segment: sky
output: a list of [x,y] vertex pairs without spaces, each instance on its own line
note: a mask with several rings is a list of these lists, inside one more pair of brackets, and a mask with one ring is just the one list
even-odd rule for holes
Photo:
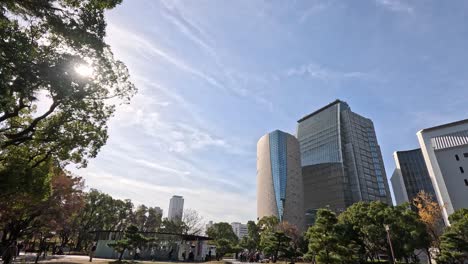
[[109,124],[109,140],[96,158],[90,161],[88,167],[75,172],[85,178],[88,188],[95,188],[121,199],[130,198],[134,203],[161,207],[166,215],[171,195],[183,195],[186,207],[196,210],[208,221],[244,222],[256,219],[256,143],[261,136],[276,129],[295,134],[297,119],[337,99],[347,101],[353,111],[373,120],[389,178],[395,166],[392,156],[393,151],[418,148],[416,133],[419,129],[468,118],[468,1],[417,1],[379,0],[345,1],[323,0],[283,1],[241,0],[209,0],[186,1],[126,0],[119,6],[105,14],[108,22],[106,42],[111,45],[115,57],[128,65],[132,80],[139,90],[129,105],[120,106]]

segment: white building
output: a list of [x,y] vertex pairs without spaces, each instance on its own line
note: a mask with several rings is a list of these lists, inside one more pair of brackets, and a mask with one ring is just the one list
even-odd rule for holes
[[443,217],[446,224],[449,225],[448,216],[458,209],[463,208],[468,208],[468,119],[421,130],[417,134],[418,138],[431,180],[434,187],[438,202],[444,206],[443,213]]
[[248,229],[246,224],[242,224],[238,222],[235,222],[231,223],[231,225],[234,233],[235,233],[239,239],[242,239],[243,237],[248,235]]
[[170,200],[168,214],[168,219],[171,220],[181,220],[182,218],[183,212],[184,200],[182,196],[180,196],[174,195]]

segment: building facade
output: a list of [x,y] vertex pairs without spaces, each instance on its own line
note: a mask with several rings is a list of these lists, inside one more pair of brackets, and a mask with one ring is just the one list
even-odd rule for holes
[[257,144],[257,215],[259,219],[265,216],[276,216],[281,221],[285,221],[295,225],[300,229],[304,229],[303,190],[303,186],[301,173],[299,143],[295,137],[282,131],[277,130],[261,137]]
[[450,225],[448,216],[458,209],[463,208],[468,208],[468,119],[421,130],[417,134],[419,142],[436,195],[439,204],[443,205],[443,217],[446,225]]
[[243,238],[243,237],[248,235],[248,229],[246,224],[244,224],[237,222],[233,222],[232,224],[231,222],[231,226],[233,230],[233,231],[237,236],[239,239],[239,240]]
[[396,164],[396,168],[391,178],[391,182],[395,198],[396,204],[399,205],[405,202],[412,202],[419,192],[422,191],[430,195],[436,200],[435,193],[421,150],[420,148],[412,150],[395,152],[393,156]]
[[182,220],[184,201],[184,200],[182,196],[174,195],[170,200],[168,214],[168,219],[172,221],[178,220],[178,221]]
[[377,140],[373,123],[370,119],[361,116],[353,112],[346,102],[337,100],[297,121],[297,138],[300,145],[302,172],[304,187],[304,206],[306,214],[311,214],[320,208],[327,207],[337,212],[341,212],[354,203],[360,201],[380,201],[391,204],[391,200],[381,152]]

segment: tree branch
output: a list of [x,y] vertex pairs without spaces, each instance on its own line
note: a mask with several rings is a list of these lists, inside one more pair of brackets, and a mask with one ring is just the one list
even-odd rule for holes
[[2,122],[6,120],[7,119],[18,116],[21,109],[26,108],[27,106],[24,102],[24,98],[22,95],[19,99],[19,106],[15,108],[14,109],[13,111],[9,113],[7,112],[4,113],[4,115],[0,116],[0,122]]
[[13,134],[5,134],[5,135],[9,140],[5,142],[6,143],[2,146],[4,147],[12,145],[23,142],[31,138],[32,138],[32,136],[27,134],[29,134],[34,131],[38,123],[42,120],[48,117],[57,107],[60,103],[54,101],[47,112],[46,112],[42,115],[34,119],[29,126],[20,132]]

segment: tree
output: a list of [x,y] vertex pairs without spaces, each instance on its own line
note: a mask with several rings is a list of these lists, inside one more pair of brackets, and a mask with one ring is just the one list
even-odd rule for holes
[[[4,150],[0,156],[4,156],[16,146],[27,145],[30,151],[29,157],[34,161],[52,156],[60,160],[67,160],[86,164],[85,157],[94,157],[107,138],[106,123],[118,102],[127,102],[136,90],[129,80],[128,71],[123,63],[114,59],[109,47],[104,41],[106,25],[104,11],[120,4],[121,0],[98,0],[76,1],[55,0],[47,1],[17,1],[7,0],[0,3],[0,43],[2,76],[0,80],[0,148]],[[39,99],[38,94],[45,95],[48,99],[41,102],[49,102],[47,109],[40,113],[35,113]],[[83,76],[75,71],[75,67],[88,67],[82,65],[88,65],[92,70],[91,76]]]
[[147,220],[147,216],[148,208],[144,205],[139,205],[135,211],[134,214],[134,225],[138,227],[139,230],[145,231],[144,228]]
[[182,221],[184,223],[185,229],[183,232],[186,234],[195,235],[200,235],[203,231],[205,225],[203,221],[203,218],[199,215],[197,211],[192,209],[186,209],[183,214]]
[[307,236],[309,240],[309,248],[308,255],[314,256],[319,263],[329,264],[338,263],[342,261],[342,257],[343,247],[340,240],[341,236],[339,232],[338,224],[338,220],[335,214],[328,209],[318,209],[315,224],[308,229]]
[[141,246],[148,241],[148,238],[147,238],[140,233],[139,232],[138,228],[134,225],[130,225],[126,230],[123,239],[108,244],[108,246],[112,247],[113,249],[119,253],[119,257],[118,261],[120,262],[122,259],[125,250],[130,250]]
[[216,247],[216,251],[218,255],[222,257],[227,253],[232,253],[234,250],[238,242],[238,236],[234,233],[230,223],[220,222],[220,223],[216,223],[209,227],[206,232],[209,237],[213,239],[214,244]]
[[273,257],[273,263],[275,263],[278,259],[280,253],[284,254],[288,254],[289,244],[289,242],[292,240],[282,231],[281,232],[280,230],[269,233],[265,237],[263,243],[263,249],[265,253],[265,254],[270,255]]
[[440,250],[440,254],[437,259],[437,263],[458,264],[465,264],[468,260],[468,209],[464,208],[456,211],[451,215],[450,214],[449,219],[451,226],[447,227],[444,233],[441,237]]
[[147,219],[145,223],[145,231],[154,232],[158,230],[159,230],[160,227],[162,222],[162,216],[161,211],[158,210],[154,207],[149,207],[148,210],[148,214]]
[[303,256],[307,251],[307,245],[304,245],[305,241],[303,234],[300,231],[297,226],[283,221],[277,227],[278,231],[283,232],[290,240],[286,248],[282,252],[282,256],[286,258],[291,260],[292,263],[294,263],[297,257]]
[[2,244],[6,245],[24,235],[31,234],[40,228],[62,232],[67,227],[74,215],[76,215],[83,205],[82,194],[83,182],[81,178],[73,176],[59,168],[55,167],[51,167],[48,178],[39,189],[29,193],[20,193],[11,200],[5,200],[0,202],[2,206],[2,213],[0,213],[0,224],[3,230]]
[[264,216],[259,220],[257,225],[260,231],[260,241],[259,245],[260,249],[264,250],[268,243],[270,237],[273,235],[277,228],[279,223],[279,219],[275,216]]
[[251,252],[255,251],[259,248],[260,242],[260,229],[254,221],[248,221],[247,223],[247,227],[248,231],[247,235],[242,238],[240,242],[240,246],[250,251]]
[[[430,237],[431,243],[431,247],[437,248],[440,252],[440,237],[442,234],[444,224],[442,218],[442,212],[443,206],[440,206],[438,202],[429,194],[421,190],[413,200],[413,205],[416,209],[419,217],[422,222],[423,222]],[[428,250],[428,255],[430,258],[430,253]]]

